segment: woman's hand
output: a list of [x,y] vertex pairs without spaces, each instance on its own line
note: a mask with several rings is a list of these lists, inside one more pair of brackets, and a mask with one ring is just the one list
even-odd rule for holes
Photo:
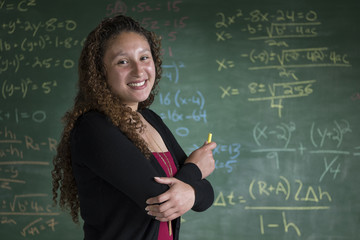
[[197,166],[200,170],[202,174],[202,179],[206,178],[208,176],[214,171],[215,167],[215,159],[214,161],[212,150],[216,148],[216,143],[214,142],[209,143],[205,142],[203,146],[192,152],[188,158],[185,162],[186,163],[193,163],[197,165]]
[[158,220],[164,222],[172,220],[177,218],[182,215],[188,211],[193,207],[195,200],[195,192],[193,188],[189,185],[175,178],[159,177],[155,177],[155,181],[161,184],[165,184],[169,185],[170,189],[164,193],[158,196],[148,199],[146,202],[148,205],[145,210],[148,211],[148,214],[155,217],[157,221]]

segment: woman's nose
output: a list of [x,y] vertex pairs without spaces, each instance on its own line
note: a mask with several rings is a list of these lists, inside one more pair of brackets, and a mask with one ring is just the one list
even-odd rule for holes
[[133,71],[133,76],[136,77],[141,77],[144,73],[143,69],[141,65],[142,64],[138,62],[134,62],[133,64],[132,73]]

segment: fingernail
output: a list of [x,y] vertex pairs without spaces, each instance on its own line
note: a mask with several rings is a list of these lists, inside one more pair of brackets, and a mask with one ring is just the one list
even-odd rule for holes
[[148,211],[149,211],[149,207],[146,207],[145,210]]

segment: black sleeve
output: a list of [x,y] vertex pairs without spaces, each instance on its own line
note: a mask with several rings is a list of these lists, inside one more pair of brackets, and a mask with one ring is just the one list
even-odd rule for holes
[[173,152],[176,158],[180,165],[177,173],[174,177],[188,184],[194,188],[195,192],[195,202],[192,210],[197,211],[204,211],[209,208],[212,204],[214,200],[214,192],[212,187],[210,183],[206,179],[202,179],[202,175],[200,170],[195,164],[191,163],[184,163],[187,158],[187,156],[171,132],[159,116],[151,110],[147,110],[144,115],[150,115],[148,121],[155,126]]
[[145,208],[147,199],[151,197],[155,197],[168,190],[168,186],[159,184],[154,181],[154,177],[159,175],[153,167],[148,159],[146,159],[139,149],[116,127],[102,114],[95,112],[88,112],[78,120],[72,134],[71,144],[73,164],[78,164],[87,167],[95,174],[102,179],[106,181],[135,201],[140,207]]
[[[191,177],[186,177],[190,175],[188,174],[181,174],[179,177],[178,173],[175,177],[180,180],[188,184],[194,188],[195,192],[195,202],[193,208],[192,206],[192,210],[199,212],[204,211],[210,207],[213,203],[214,199],[214,192],[212,187],[210,183],[206,179],[198,180],[192,180]],[[197,168],[198,167],[194,164],[190,163],[185,165],[181,168],[181,172],[184,172],[185,169],[188,170],[187,167],[191,165],[193,165]]]

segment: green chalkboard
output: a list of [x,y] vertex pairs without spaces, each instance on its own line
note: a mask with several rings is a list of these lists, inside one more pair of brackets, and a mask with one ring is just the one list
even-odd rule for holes
[[8,240],[21,239],[83,239],[82,226],[73,224],[69,215],[52,206],[51,193],[51,180],[52,160],[62,129],[60,119],[73,102],[77,77],[77,60],[85,37],[104,17],[122,13],[133,16],[147,28],[156,32],[163,37],[163,75],[158,96],[152,107],[166,122],[188,154],[206,140],[208,132],[213,132],[213,139],[218,145],[214,152],[217,168],[209,178],[215,190],[215,204],[204,213],[189,212],[183,216],[181,239],[202,240],[234,239],[259,240],[302,239],[306,240],[331,239],[353,240],[360,238],[360,173],[360,62],[359,39],[360,5],[358,1],[298,1],[290,0],[214,1],[168,0],[136,1],[124,0],[89,1],[1,0],[0,6],[0,239]]

